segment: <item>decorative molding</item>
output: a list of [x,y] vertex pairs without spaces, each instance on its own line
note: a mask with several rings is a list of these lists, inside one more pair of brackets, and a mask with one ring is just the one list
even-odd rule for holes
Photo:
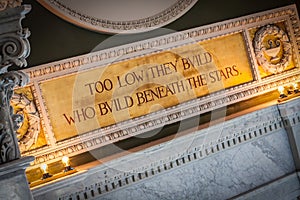
[[[25,155],[34,155],[36,159],[33,167],[39,163],[56,161],[65,155],[73,156],[81,153],[143,133],[195,116],[232,104],[275,90],[281,85],[288,85],[300,79],[298,58],[297,54],[300,43],[300,39],[297,35],[300,28],[296,10],[294,5],[285,7],[251,15],[214,24],[185,31],[109,49],[96,52],[68,59],[31,68],[25,70],[30,76],[34,92],[38,101],[37,106],[43,117],[48,139],[52,145],[44,147],[25,153]],[[79,136],[55,143],[55,139],[51,129],[51,123],[43,100],[39,86],[39,82],[62,76],[102,66],[115,61],[122,56],[122,61],[156,53],[158,48],[159,51],[168,50],[197,41],[202,41],[239,32],[247,33],[249,29],[257,27],[262,27],[268,24],[278,22],[284,22],[287,26],[287,33],[292,39],[292,44],[296,68],[260,80],[258,73],[254,75],[255,81],[229,88],[222,92],[218,92],[183,103],[173,107],[144,116],[129,120],[110,126],[93,131],[87,133]],[[250,60],[253,68],[255,67],[255,54],[249,38],[245,39]],[[249,34],[244,34],[245,37],[249,37]]]
[[67,5],[67,3],[62,0],[38,0],[41,4],[51,11],[64,19],[82,27],[98,31],[112,33],[132,33],[148,31],[162,26],[167,24],[175,20],[189,10],[198,0],[179,0],[174,3],[164,10],[151,16],[146,16],[143,18],[129,21],[125,21],[119,18],[119,21],[107,19],[101,19],[95,16],[92,16],[88,13],[84,13],[82,10],[80,11],[73,7],[74,6]]

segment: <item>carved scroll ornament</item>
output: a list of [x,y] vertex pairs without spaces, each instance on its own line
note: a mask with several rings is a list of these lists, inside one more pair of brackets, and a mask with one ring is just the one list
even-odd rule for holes
[[1,65],[0,73],[6,72],[9,66],[15,65],[20,67],[27,66],[26,57],[28,57],[30,50],[29,43],[27,39],[30,34],[29,30],[27,29],[23,29],[14,33],[7,33],[9,34],[0,35],[0,46],[1,50],[0,59],[0,67]]

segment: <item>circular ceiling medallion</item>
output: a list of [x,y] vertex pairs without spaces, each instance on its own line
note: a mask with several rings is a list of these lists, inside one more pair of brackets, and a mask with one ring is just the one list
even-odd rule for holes
[[118,0],[42,0],[38,0],[39,3],[55,14],[64,19],[79,26],[96,31],[110,33],[132,33],[143,32],[158,28],[170,23],[177,19],[189,10],[198,0]]

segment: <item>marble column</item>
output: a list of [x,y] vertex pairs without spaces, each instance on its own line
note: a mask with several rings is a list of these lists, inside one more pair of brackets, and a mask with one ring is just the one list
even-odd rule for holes
[[11,98],[15,87],[27,84],[29,80],[28,75],[21,71],[10,71],[11,68],[17,68],[27,66],[26,59],[30,51],[30,46],[27,39],[30,34],[29,30],[22,28],[21,21],[30,10],[32,8],[28,5],[21,5],[21,0],[0,0],[0,185],[0,199],[28,200],[33,199],[27,180],[25,172],[26,167],[35,159],[32,157],[27,157],[21,158],[16,132],[20,124],[23,120],[23,116],[14,113],[10,103]]

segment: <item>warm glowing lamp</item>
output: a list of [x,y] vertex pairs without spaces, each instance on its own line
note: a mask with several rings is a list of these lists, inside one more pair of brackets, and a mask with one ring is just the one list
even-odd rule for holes
[[68,172],[69,171],[74,169],[70,166],[70,162],[68,157],[67,156],[63,156],[62,158],[62,162],[64,165],[64,172]]
[[286,89],[282,86],[280,86],[279,85],[278,90],[280,94],[280,98],[282,98],[287,97],[284,92],[285,90]]
[[48,173],[48,165],[46,163],[42,163],[44,164],[41,164],[40,169],[42,170],[43,174],[42,179],[45,179],[51,177],[52,175]]
[[298,93],[299,92],[298,83],[294,82],[296,83],[293,83],[293,88],[295,93]]

